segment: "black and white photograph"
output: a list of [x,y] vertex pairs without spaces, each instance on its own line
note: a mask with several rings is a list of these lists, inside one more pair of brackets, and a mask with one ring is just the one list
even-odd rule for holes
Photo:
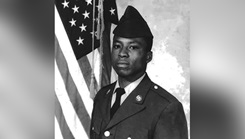
[[55,87],[56,99],[55,124],[56,138],[65,139],[75,138],[78,139],[84,139],[88,138],[93,139],[107,138],[124,139],[159,139],[163,138],[172,139],[188,139],[190,111],[190,77],[189,54],[189,20],[190,6],[189,1],[181,0],[182,1],[136,0],[129,1],[115,0],[101,0],[96,1],[88,0],[81,1],[69,0],[55,0],[55,33],[56,37],[55,50]]

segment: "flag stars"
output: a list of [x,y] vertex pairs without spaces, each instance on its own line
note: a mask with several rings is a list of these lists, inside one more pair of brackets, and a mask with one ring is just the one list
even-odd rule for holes
[[75,5],[74,8],[72,8],[75,14],[76,12],[79,13],[78,9],[80,8]]
[[65,7],[69,8],[69,5],[68,4],[70,3],[65,0],[64,1],[62,4],[64,9]]
[[111,15],[115,15],[115,9],[112,8],[108,11],[110,11]]
[[83,42],[85,40],[80,38],[82,37],[80,37],[76,40],[78,43],[78,45],[82,44],[83,46]]
[[81,27],[80,25],[79,27],[81,30],[81,32],[86,31],[86,29],[87,25],[86,27],[83,23]]
[[86,11],[82,14],[84,15],[84,19],[89,18],[89,15],[90,13]]
[[85,0],[87,3],[87,5],[92,5],[92,0]]
[[74,20],[73,17],[71,21],[68,21],[71,23],[71,27],[74,26],[76,26],[76,20]]

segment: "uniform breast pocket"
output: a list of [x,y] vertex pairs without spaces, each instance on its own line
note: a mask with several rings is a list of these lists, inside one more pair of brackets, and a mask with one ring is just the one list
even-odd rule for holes
[[149,131],[147,129],[139,128],[137,129],[135,129],[132,133],[130,139],[149,139],[149,133],[148,135]]
[[92,122],[92,123],[91,127],[92,125],[91,129],[91,139],[95,139],[99,137],[101,128],[102,119],[100,118],[94,118]]

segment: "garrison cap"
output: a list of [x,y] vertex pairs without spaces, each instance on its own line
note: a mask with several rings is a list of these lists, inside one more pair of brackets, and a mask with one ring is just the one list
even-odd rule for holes
[[121,18],[117,26],[113,31],[114,35],[127,38],[145,37],[153,38],[153,36],[150,29],[148,25],[141,15],[140,14],[134,7],[130,6],[128,6],[125,11],[124,15]]

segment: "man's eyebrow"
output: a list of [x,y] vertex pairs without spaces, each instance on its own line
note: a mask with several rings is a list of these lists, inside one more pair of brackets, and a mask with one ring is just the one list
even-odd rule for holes
[[[131,40],[133,41],[129,41],[128,44],[137,44],[142,45],[143,43],[137,40]],[[123,41],[116,39],[112,41],[114,42],[112,43],[123,43]]]
[[135,40],[131,42],[128,43],[131,44],[137,44],[141,45],[143,44],[139,41]]
[[113,43],[121,43],[121,41],[117,40],[113,40]]
[[140,42],[134,41],[128,43],[132,44],[136,44],[134,43],[139,44],[140,44]]

